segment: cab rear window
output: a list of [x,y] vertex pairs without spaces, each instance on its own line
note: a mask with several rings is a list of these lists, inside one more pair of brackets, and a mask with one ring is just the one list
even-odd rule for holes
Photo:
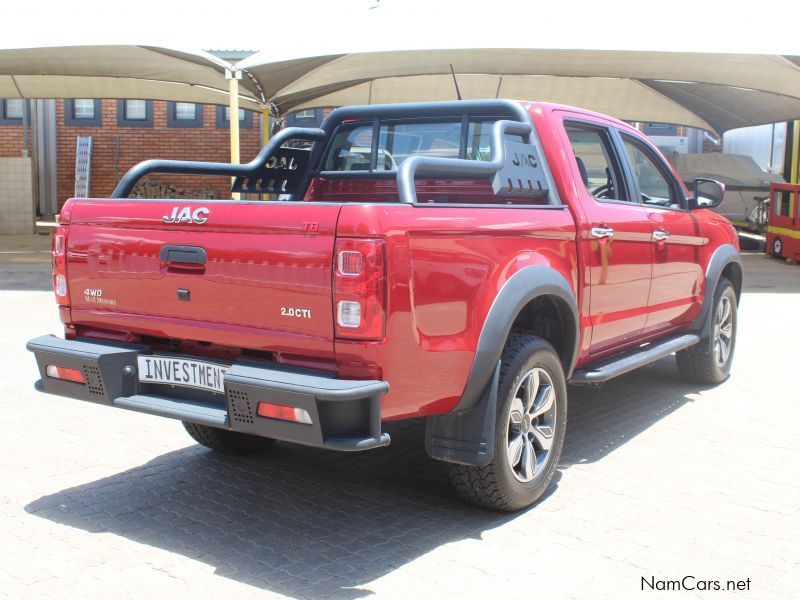
[[[489,143],[493,120],[479,120],[466,122],[459,119],[417,122],[397,121],[381,122],[376,129],[373,123],[349,123],[338,127],[323,162],[323,170],[337,172],[395,172],[405,159],[414,156],[422,156],[489,161],[492,157]],[[507,134],[506,138],[512,141],[523,142],[522,136]]]

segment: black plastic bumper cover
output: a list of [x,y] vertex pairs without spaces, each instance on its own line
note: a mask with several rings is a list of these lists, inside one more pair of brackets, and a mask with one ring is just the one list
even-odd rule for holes
[[[327,374],[275,365],[268,366],[240,361],[229,367],[224,379],[225,394],[198,393],[178,387],[139,382],[136,373],[138,354],[151,354],[149,347],[81,339],[67,340],[48,335],[30,340],[26,346],[36,357],[41,377],[35,388],[43,392],[264,437],[344,451],[362,450],[389,445],[389,435],[381,432],[380,398],[389,390],[388,382],[373,380],[339,380]],[[257,413],[259,401],[305,409],[313,422],[306,424],[261,417]],[[49,364],[80,370],[85,380],[85,384],[47,377],[46,370]]]

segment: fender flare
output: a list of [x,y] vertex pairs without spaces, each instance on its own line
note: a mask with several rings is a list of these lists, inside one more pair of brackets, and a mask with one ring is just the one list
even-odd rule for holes
[[453,411],[468,410],[476,405],[492,376],[500,357],[514,321],[527,304],[538,297],[545,296],[554,296],[562,300],[571,317],[573,328],[571,339],[564,340],[565,350],[561,357],[565,372],[565,376],[568,381],[574,367],[578,352],[579,340],[579,320],[577,304],[574,292],[565,278],[557,270],[546,266],[537,265],[524,268],[507,280],[496,297],[487,315],[479,338],[473,363],[462,397]]
[[560,310],[565,310],[572,322],[563,343],[562,362],[568,380],[577,358],[579,339],[579,318],[575,295],[565,278],[557,271],[549,267],[537,265],[524,268],[509,278],[496,297],[486,317],[479,339],[473,364],[461,399],[451,412],[426,418],[426,450],[431,457],[444,461],[472,465],[485,465],[492,460],[494,448],[494,435],[501,355],[513,323],[526,305],[537,297],[552,296],[562,300]]
[[[739,284],[741,284],[742,273],[740,253],[732,244],[723,244],[715,250],[706,268],[705,281],[705,292],[701,311],[692,324],[690,330],[699,333],[704,337],[708,330],[708,323],[711,316],[714,296],[721,274],[729,265],[734,264],[738,270]],[[739,285],[739,289],[735,289],[738,303],[741,295],[741,285]],[[733,282],[735,287],[738,282]]]

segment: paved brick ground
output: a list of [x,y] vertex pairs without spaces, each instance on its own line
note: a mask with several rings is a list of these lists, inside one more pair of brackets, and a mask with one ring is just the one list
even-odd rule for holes
[[[537,506],[516,516],[480,511],[456,502],[443,482],[443,466],[425,457],[419,423],[394,427],[391,447],[359,455],[339,455],[281,443],[271,454],[247,460],[218,457],[192,444],[178,423],[37,394],[30,387],[37,373],[23,343],[38,333],[60,330],[50,292],[8,289],[0,291],[0,354],[4,361],[3,412],[0,429],[0,595],[11,598],[258,598],[284,595],[293,598],[363,598],[374,594],[388,598],[604,598],[655,597],[784,599],[798,597],[800,570],[799,394],[800,268],[757,256],[746,257],[748,287],[740,312],[740,336],[732,378],[717,389],[703,389],[680,381],[671,358],[594,390],[571,388],[567,442],[554,491]],[[641,592],[641,577],[673,580],[689,575],[702,579],[751,579],[750,592]]]

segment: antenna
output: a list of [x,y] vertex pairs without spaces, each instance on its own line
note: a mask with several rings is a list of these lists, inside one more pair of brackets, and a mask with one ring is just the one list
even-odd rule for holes
[[448,66],[450,66],[451,73],[453,78],[456,90],[458,100],[463,100],[460,91],[455,72],[452,63]]

